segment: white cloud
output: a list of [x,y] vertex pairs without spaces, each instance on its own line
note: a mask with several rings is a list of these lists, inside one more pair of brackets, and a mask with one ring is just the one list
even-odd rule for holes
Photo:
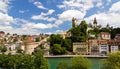
[[57,34],[61,34],[65,31],[61,30],[56,30],[55,33]]
[[109,9],[111,13],[112,12],[120,13],[120,6],[119,8],[120,4],[120,1],[116,3],[112,5],[113,6]]
[[0,12],[5,13],[7,13],[9,8],[8,4],[10,3],[9,0],[0,0]]
[[52,9],[50,10],[46,13],[43,13],[43,12],[39,15],[35,15],[31,17],[32,19],[37,20],[45,20],[51,22],[56,20],[56,18],[52,17],[47,17],[50,15],[54,13],[56,11]]
[[[103,4],[102,0],[64,0],[61,5],[57,5],[58,8],[63,8],[68,10],[71,9],[75,9],[86,12],[88,10],[96,6],[99,7],[101,7]],[[96,5],[95,6],[95,4],[96,4]]]
[[36,24],[35,24],[31,27],[38,29],[44,29],[49,28],[47,25],[40,23]]
[[96,17],[99,25],[100,23],[102,26],[106,26],[106,25],[108,22],[111,26],[116,27],[120,27],[120,23],[119,25],[120,21],[120,18],[119,20],[120,16],[120,9],[119,11],[120,7],[119,9],[120,2],[120,1],[115,3],[111,6],[111,7],[109,11],[105,13],[105,12],[98,13],[86,18],[87,22],[91,22],[91,19],[92,21],[94,17]]
[[17,12],[22,13],[24,13],[30,11],[28,10],[20,10]]
[[111,1],[112,0],[108,0],[106,1],[110,3]]
[[63,21],[59,19],[55,21],[54,26],[57,27],[61,24],[63,23]]
[[44,7],[41,2],[34,2],[34,5],[41,9],[48,9]]
[[61,14],[58,15],[60,20],[67,21],[72,21],[70,20],[74,17],[78,19],[82,19],[84,17],[85,13],[80,12],[82,11],[76,10],[69,10],[65,11]]
[[47,13],[42,13],[40,14],[45,16],[53,14],[55,11],[56,10],[50,9],[50,11],[49,9]]
[[96,5],[97,7],[101,7],[103,5],[102,1],[99,1]]
[[8,15],[9,14],[0,13],[0,24],[5,25],[10,25],[10,23],[14,22],[14,18]]

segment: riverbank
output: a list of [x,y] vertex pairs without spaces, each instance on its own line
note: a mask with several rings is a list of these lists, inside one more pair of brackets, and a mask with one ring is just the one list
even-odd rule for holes
[[[69,57],[67,58],[72,57],[77,57],[81,55],[53,55],[55,56],[51,55],[48,55],[43,57],[50,58],[58,58],[61,57],[59,58],[65,57]],[[92,58],[107,58],[109,56],[105,56],[93,55],[82,55],[83,57]]]

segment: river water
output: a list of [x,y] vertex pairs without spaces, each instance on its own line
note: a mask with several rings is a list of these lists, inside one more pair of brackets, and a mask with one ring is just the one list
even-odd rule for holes
[[[70,58],[67,57],[66,59],[65,57],[63,58],[59,57],[61,58],[56,57],[58,58],[47,58],[50,65],[50,69],[56,69],[56,66],[60,63],[58,62],[65,61],[69,64],[70,62]],[[100,69],[102,67],[103,59],[104,58],[87,58],[90,60],[91,64],[91,69]]]

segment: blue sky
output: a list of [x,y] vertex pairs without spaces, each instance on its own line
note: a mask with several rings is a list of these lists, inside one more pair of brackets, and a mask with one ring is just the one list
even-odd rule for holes
[[116,27],[120,27],[120,9],[119,4],[120,6],[120,1],[118,0],[0,0],[0,31],[5,31],[6,33],[10,32],[8,33],[26,34],[31,34],[48,33],[56,33],[65,31],[71,28],[71,20],[73,17],[77,18],[77,23],[79,24],[83,19],[87,21],[87,23],[92,23],[95,16],[99,25],[100,23],[103,27],[107,25],[105,24],[109,24],[111,26]]

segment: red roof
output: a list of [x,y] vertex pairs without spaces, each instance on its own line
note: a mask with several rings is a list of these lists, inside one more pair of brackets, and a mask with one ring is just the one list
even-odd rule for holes
[[108,32],[100,32],[100,34],[111,34]]
[[25,42],[30,43],[35,41],[30,37],[26,37],[26,38]]

